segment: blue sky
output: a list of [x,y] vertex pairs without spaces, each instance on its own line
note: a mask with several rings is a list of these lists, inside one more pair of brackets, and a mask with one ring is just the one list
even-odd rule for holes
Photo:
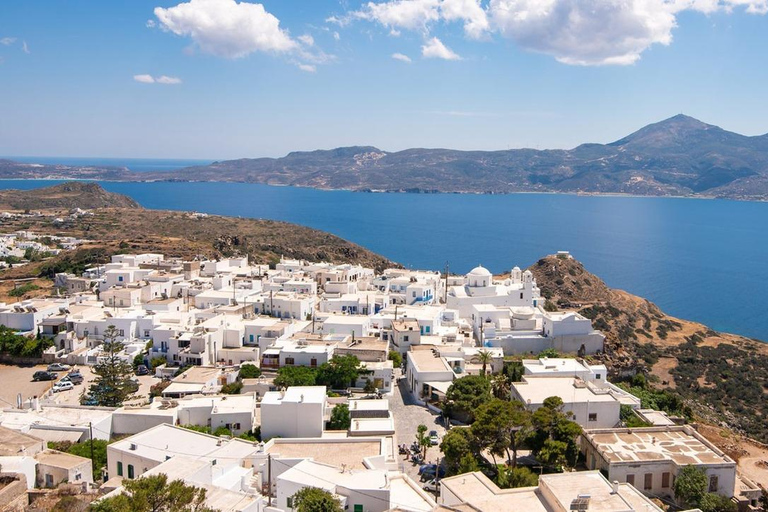
[[61,0],[3,0],[0,4],[0,155],[201,158],[216,159],[283,155],[289,151],[371,144],[388,151],[414,147],[447,147],[460,149],[565,148],[584,142],[610,142],[642,126],[682,112],[748,136],[768,132],[768,102],[765,95],[768,72],[768,0],[377,0],[373,2],[322,0],[267,0],[260,3],[229,0],[145,1]]

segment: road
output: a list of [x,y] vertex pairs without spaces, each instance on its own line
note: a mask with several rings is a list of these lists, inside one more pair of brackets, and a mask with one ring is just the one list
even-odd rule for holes
[[[46,370],[47,365],[28,366],[0,365],[0,408],[12,407],[16,407],[17,396],[20,392],[23,402],[35,396],[40,396],[53,386],[55,381],[43,381],[33,382],[32,377],[35,372],[41,370]],[[61,377],[63,372],[59,372]]]
[[[396,436],[396,443],[410,446],[416,439],[417,429],[420,424],[427,425],[428,431],[436,430],[441,440],[445,432],[444,427],[438,423],[439,416],[423,406],[417,404],[409,390],[405,378],[400,378],[390,397],[390,409],[394,416]],[[403,471],[419,483],[418,465],[406,460],[405,456],[401,456]],[[441,456],[438,446],[433,446],[427,449],[426,462],[436,462]]]

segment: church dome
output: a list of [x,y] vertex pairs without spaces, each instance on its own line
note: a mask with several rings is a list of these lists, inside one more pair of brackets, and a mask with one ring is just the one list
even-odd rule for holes
[[468,276],[475,277],[490,277],[492,276],[491,272],[479,264],[478,266],[473,269],[469,272]]

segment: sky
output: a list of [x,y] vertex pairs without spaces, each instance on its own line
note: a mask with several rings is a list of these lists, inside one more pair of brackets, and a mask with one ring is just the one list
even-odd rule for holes
[[610,143],[647,124],[682,113],[748,136],[768,133],[768,0],[264,0],[251,2],[231,0],[1,0],[0,5],[0,155],[219,159],[284,155],[291,151],[369,144],[390,152],[413,147],[439,147],[459,149],[569,148],[585,142]]

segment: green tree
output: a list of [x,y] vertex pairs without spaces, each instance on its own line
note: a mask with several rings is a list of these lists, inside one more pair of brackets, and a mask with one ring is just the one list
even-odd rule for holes
[[368,378],[363,389],[365,393],[372,393],[376,391],[376,388],[373,382]]
[[331,360],[319,366],[317,373],[317,383],[321,385],[329,386],[335,389],[344,389],[354,384],[360,373],[360,362],[356,356],[352,355],[345,355],[343,356],[333,356]]
[[701,499],[699,507],[703,512],[736,512],[738,508],[736,503],[731,500],[730,498],[713,493],[706,493]]
[[155,357],[150,360],[150,369],[154,371],[156,368],[162,365],[167,364],[167,360],[165,356],[157,356],[159,357]]
[[351,422],[349,407],[347,404],[337,404],[332,410],[330,420],[328,424],[328,430],[345,430],[349,429]]
[[340,502],[329,492],[320,488],[310,487],[304,487],[292,496],[292,507],[295,512],[343,512]]
[[521,361],[508,361],[504,363],[503,372],[508,378],[510,382],[520,382],[524,373],[524,368]]
[[145,355],[142,351],[142,353],[137,354],[134,358],[132,362],[132,366],[135,372],[137,370],[140,365],[144,364],[144,359]]
[[262,374],[261,369],[257,366],[253,364],[242,364],[239,371],[238,375],[238,379],[244,379],[257,378]]
[[430,445],[431,445],[431,441],[428,434],[428,428],[425,424],[420,424],[417,428],[416,441],[417,445],[421,448],[422,452],[422,457],[426,457],[426,452]]
[[239,380],[235,380],[234,382],[223,385],[221,389],[221,393],[226,394],[240,394],[243,387],[243,383]]
[[[555,466],[574,466],[578,455],[578,448],[576,440],[582,431],[580,425],[572,420],[572,413],[564,413],[563,408],[563,400],[555,396],[545,399],[542,406],[531,415],[531,424],[532,428],[526,441],[540,460],[544,457]],[[559,456],[563,445],[558,443],[564,443],[564,457]],[[542,450],[546,450],[544,454],[540,454]]]
[[538,475],[525,467],[501,467],[495,481],[500,488],[505,488],[532,487],[538,485]]
[[394,350],[390,350],[388,354],[388,359],[392,361],[393,363],[393,367],[398,368],[402,366],[402,356],[399,351]]
[[92,371],[96,374],[96,378],[89,389],[89,396],[101,406],[114,407],[120,407],[125,399],[135,390],[135,384],[131,379],[133,371],[132,366],[119,357],[119,353],[124,349],[123,343],[117,341],[118,333],[114,325],[110,325],[105,331],[100,360]]
[[495,455],[506,455],[508,460],[512,460],[512,465],[516,466],[518,444],[528,435],[531,424],[531,415],[520,401],[508,401],[495,398],[479,406],[475,413],[475,421],[471,427],[472,433],[480,446],[489,450],[495,462]]
[[277,376],[274,380],[274,385],[279,388],[287,388],[293,386],[312,386],[316,385],[317,373],[315,369],[302,366],[284,366],[279,369]]
[[680,470],[674,483],[673,488],[675,497],[682,505],[692,508],[698,508],[702,499],[707,492],[708,481],[705,472],[697,467],[692,465],[687,465]]
[[91,505],[90,512],[216,512],[215,510],[205,506],[206,490],[185,484],[182,480],[176,480],[169,482],[166,474],[159,474],[131,480],[123,480],[124,493],[116,496],[100,500]]
[[511,386],[510,381],[506,374],[502,372],[493,376],[491,380],[491,387],[492,393],[495,398],[506,400],[510,398]]
[[481,405],[491,399],[490,391],[491,387],[489,382],[486,378],[476,375],[470,375],[455,380],[450,386],[446,394],[446,399],[445,410],[447,414],[466,423],[472,423],[474,420],[474,411]]
[[483,349],[473,356],[471,360],[472,362],[482,364],[481,372],[481,376],[486,376],[487,366],[491,364],[493,360],[493,353],[485,349]]
[[466,465],[472,466],[470,459],[474,460],[474,467],[478,466],[475,454],[475,448],[476,442],[470,429],[457,427],[450,430],[444,435],[440,445],[440,449],[443,454],[446,467],[446,474],[450,476],[467,472]]
[[86,441],[79,443],[72,444],[67,450],[62,450],[68,453],[82,457],[92,459],[95,470],[93,474],[94,481],[101,480],[103,471],[107,464],[107,447],[109,443],[105,440],[93,439],[93,457],[91,458],[91,441]]

